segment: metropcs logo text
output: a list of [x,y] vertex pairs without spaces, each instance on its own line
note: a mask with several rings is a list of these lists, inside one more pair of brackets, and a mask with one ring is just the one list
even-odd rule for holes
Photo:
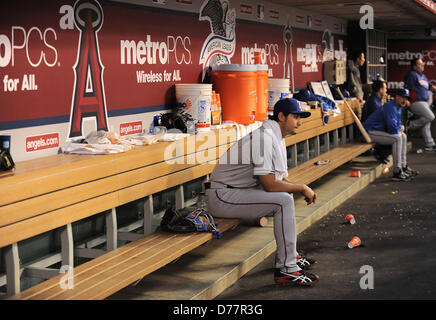
[[261,56],[261,60],[262,64],[277,65],[279,64],[279,55],[278,53],[279,49],[279,45],[275,43],[276,44],[265,44],[264,48],[257,47],[257,43],[255,43],[254,47],[242,47],[241,50],[242,60],[241,64],[254,64],[254,51],[260,51],[262,52]]
[[[51,68],[57,64],[58,56],[57,49],[51,44],[58,39],[55,30],[52,28],[41,29],[35,26],[27,30],[23,27],[19,26],[12,26],[11,28],[10,35],[0,34],[0,67],[15,66],[15,55],[18,50],[25,50],[28,63],[33,67],[39,67],[42,63]],[[42,42],[43,46],[39,43]]]
[[151,35],[146,35],[146,41],[122,40],[120,42],[121,58],[121,64],[138,64],[142,65],[146,63],[152,65],[157,64],[158,60],[160,64],[170,64],[172,56],[177,64],[192,64],[192,56],[189,47],[191,45],[191,41],[189,37],[175,36],[171,35],[167,37],[165,42],[153,41],[152,42]]
[[406,51],[400,52],[389,52],[388,55],[388,60],[409,60],[421,58],[425,61],[427,62],[436,60],[436,50],[423,50],[420,52],[411,52],[407,50]]

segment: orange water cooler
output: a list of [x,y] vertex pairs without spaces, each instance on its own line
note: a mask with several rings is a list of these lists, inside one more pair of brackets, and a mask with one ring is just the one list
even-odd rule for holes
[[213,86],[215,91],[220,94],[223,121],[233,121],[239,124],[250,124],[254,123],[256,117],[257,103],[257,72],[258,70],[256,65],[227,64],[213,66],[212,77]]

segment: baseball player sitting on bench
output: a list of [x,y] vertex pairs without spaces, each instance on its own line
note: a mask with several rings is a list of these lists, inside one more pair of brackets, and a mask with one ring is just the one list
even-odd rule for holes
[[292,284],[304,286],[310,286],[318,281],[318,276],[304,271],[314,265],[316,261],[301,256],[297,253],[296,244],[297,240],[293,193],[302,193],[308,205],[316,201],[316,193],[305,184],[294,184],[287,178],[288,174],[286,149],[284,137],[289,134],[295,134],[301,123],[300,118],[310,117],[311,113],[302,111],[297,100],[293,99],[282,99],[275,104],[272,118],[264,120],[262,126],[233,144],[220,158],[218,163],[211,175],[210,182],[206,187],[206,195],[209,211],[214,217],[255,219],[266,216],[274,216],[274,232],[277,248],[274,276],[275,282],[281,284]]
[[407,163],[407,136],[404,132],[404,127],[401,123],[401,118],[402,108],[407,107],[407,99],[410,98],[409,90],[405,89],[397,89],[394,100],[384,104],[383,106],[372,113],[363,125],[374,143],[387,144],[392,145],[392,153],[394,170],[392,179],[395,181],[409,181],[418,174],[418,171],[411,169]]

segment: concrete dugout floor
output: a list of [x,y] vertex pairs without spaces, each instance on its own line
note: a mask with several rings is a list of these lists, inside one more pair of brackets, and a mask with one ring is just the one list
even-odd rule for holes
[[[274,283],[272,268],[275,254],[271,255],[215,299],[309,300],[314,299],[436,299],[436,153],[427,153],[417,154],[415,147],[408,155],[409,165],[421,173],[411,182],[395,182],[390,180],[391,174],[381,176],[364,189],[350,198],[323,218],[312,225],[298,236],[298,247],[300,252],[317,259],[318,263],[311,271],[319,275],[320,281],[312,288],[284,287]],[[372,266],[374,273],[374,289],[361,289],[360,280],[369,273],[359,273],[363,265]],[[362,247],[347,249],[346,244],[354,236],[358,236],[362,241]],[[358,222],[354,225],[344,224],[344,217],[351,212]]]

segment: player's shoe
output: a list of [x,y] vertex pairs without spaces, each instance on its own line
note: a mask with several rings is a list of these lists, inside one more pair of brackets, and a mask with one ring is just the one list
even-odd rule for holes
[[318,276],[314,274],[308,273],[302,270],[295,272],[290,273],[282,271],[279,269],[275,269],[274,276],[274,281],[279,284],[285,285],[308,286],[313,286],[319,280]]

